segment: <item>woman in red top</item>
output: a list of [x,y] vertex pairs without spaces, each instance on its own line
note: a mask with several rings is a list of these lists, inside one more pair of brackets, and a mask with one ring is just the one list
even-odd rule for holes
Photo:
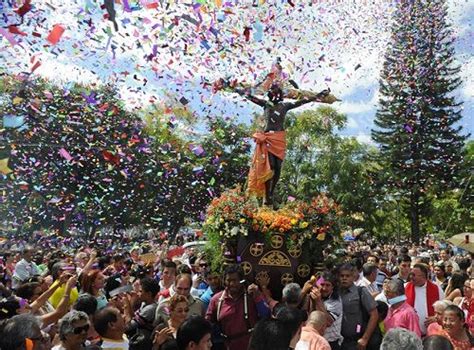
[[459,307],[455,305],[449,305],[445,310],[443,316],[443,330],[439,333],[449,339],[453,346],[455,350],[472,350],[471,343],[472,339],[467,329],[466,325],[463,311]]

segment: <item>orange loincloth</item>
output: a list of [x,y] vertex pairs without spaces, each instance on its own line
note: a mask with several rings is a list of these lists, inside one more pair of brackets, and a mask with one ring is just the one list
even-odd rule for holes
[[276,131],[274,132],[268,132],[264,133],[260,132],[254,134],[253,137],[255,139],[256,145],[251,164],[249,174],[247,191],[249,195],[254,195],[258,197],[265,197],[265,183],[273,177],[273,170],[271,169],[268,154],[271,153],[280,159],[284,161],[286,148],[286,131]]

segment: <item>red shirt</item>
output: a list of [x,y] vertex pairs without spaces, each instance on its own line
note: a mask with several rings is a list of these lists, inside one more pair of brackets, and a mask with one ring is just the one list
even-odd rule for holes
[[397,308],[390,307],[387,316],[384,321],[385,326],[385,330],[387,331],[393,328],[402,328],[406,329],[415,333],[421,338],[421,332],[419,324],[419,319],[414,308],[405,302]]
[[[247,296],[248,307],[248,324],[247,322],[244,317],[244,294],[235,299],[232,298],[228,292],[223,291],[213,295],[206,313],[206,319],[214,324],[220,322],[221,331],[228,337],[229,337],[226,342],[228,350],[240,350],[247,349],[250,339],[251,333],[247,332],[249,324],[252,329],[258,320],[258,316],[256,304],[254,300],[251,296]],[[220,309],[220,314],[217,315],[219,300],[224,292],[225,294]],[[237,335],[242,335],[236,338],[232,338]]]

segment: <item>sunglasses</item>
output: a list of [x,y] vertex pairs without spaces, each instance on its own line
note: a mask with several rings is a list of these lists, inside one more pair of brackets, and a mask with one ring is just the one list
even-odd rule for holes
[[87,332],[88,331],[90,327],[88,323],[87,325],[81,326],[83,327],[78,327],[74,328],[73,333],[76,335],[78,335],[84,332]]

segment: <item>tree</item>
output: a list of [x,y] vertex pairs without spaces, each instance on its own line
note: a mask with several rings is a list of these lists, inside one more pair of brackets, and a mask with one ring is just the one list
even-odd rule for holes
[[143,115],[147,132],[153,140],[151,160],[157,164],[161,164],[164,169],[154,174],[150,185],[158,190],[150,194],[150,204],[146,213],[154,222],[154,227],[167,230],[172,240],[182,227],[188,224],[202,221],[207,207],[213,198],[219,196],[224,189],[233,187],[238,184],[243,185],[247,178],[250,144],[245,140],[249,133],[248,128],[242,124],[236,124],[230,119],[226,120],[222,118],[210,119],[202,127],[208,130],[203,136],[191,136],[179,135],[172,122],[176,113],[174,107],[168,111],[158,108],[153,110],[146,111]]
[[[172,121],[178,118],[182,121],[192,122],[187,111],[174,107],[168,112],[158,110],[156,118],[148,113],[126,111],[113,87],[87,87],[75,85],[65,89],[43,80],[23,81],[10,77],[3,81],[1,87],[6,101],[1,107],[5,129],[0,135],[3,147],[0,151],[0,160],[8,159],[8,165],[14,172],[0,175],[0,212],[2,219],[20,231],[30,233],[37,229],[51,229],[65,235],[72,228],[92,234],[100,227],[110,226],[117,230],[139,225],[168,231],[172,239],[187,222],[200,221],[213,196],[218,196],[222,190],[245,182],[248,170],[249,145],[246,139],[248,132],[246,127],[224,119],[208,120],[207,126],[210,132],[204,136],[186,137],[176,130]],[[11,119],[19,118],[22,122],[18,127],[11,127]]]
[[326,106],[296,114],[289,114],[287,118],[287,156],[284,163],[281,181],[278,190],[281,198],[295,197],[299,199],[308,200],[320,193],[325,192],[341,206],[345,214],[344,219],[346,225],[373,229],[374,221],[370,214],[375,210],[374,202],[371,196],[371,186],[367,171],[371,164],[368,156],[373,150],[367,145],[359,143],[355,138],[337,135],[336,131],[342,129],[346,123],[346,117],[330,107]]
[[111,87],[87,87],[76,85],[66,88],[61,88],[40,79],[30,81],[17,78],[8,78],[8,86],[5,91],[7,103],[1,107],[5,122],[10,117],[22,117],[23,123],[20,127],[6,128],[2,135],[5,151],[9,153],[9,163],[14,172],[3,177],[2,186],[5,190],[2,199],[3,217],[19,229],[28,232],[36,229],[51,228],[65,235],[73,226],[82,231],[93,233],[97,227],[111,225],[119,229],[143,222],[140,212],[148,204],[141,201],[146,179],[151,170],[151,165],[147,159],[151,142],[143,133],[141,120],[123,108],[123,104],[116,98],[117,92]]
[[460,69],[454,62],[453,34],[447,22],[447,13],[445,1],[439,0],[400,1],[394,16],[391,41],[388,46],[380,82],[380,104],[375,121],[376,128],[372,132],[373,139],[380,144],[380,161],[384,164],[382,171],[388,173],[388,178],[378,183],[389,191],[394,190],[401,192],[406,198],[411,225],[411,236],[414,241],[420,240],[420,216],[426,215],[429,199],[427,193],[431,188],[438,192],[454,187],[459,180],[460,165],[463,157],[463,144],[467,137],[461,134],[462,127],[458,124],[461,118],[461,103],[456,102],[453,93],[462,81],[458,76]]

